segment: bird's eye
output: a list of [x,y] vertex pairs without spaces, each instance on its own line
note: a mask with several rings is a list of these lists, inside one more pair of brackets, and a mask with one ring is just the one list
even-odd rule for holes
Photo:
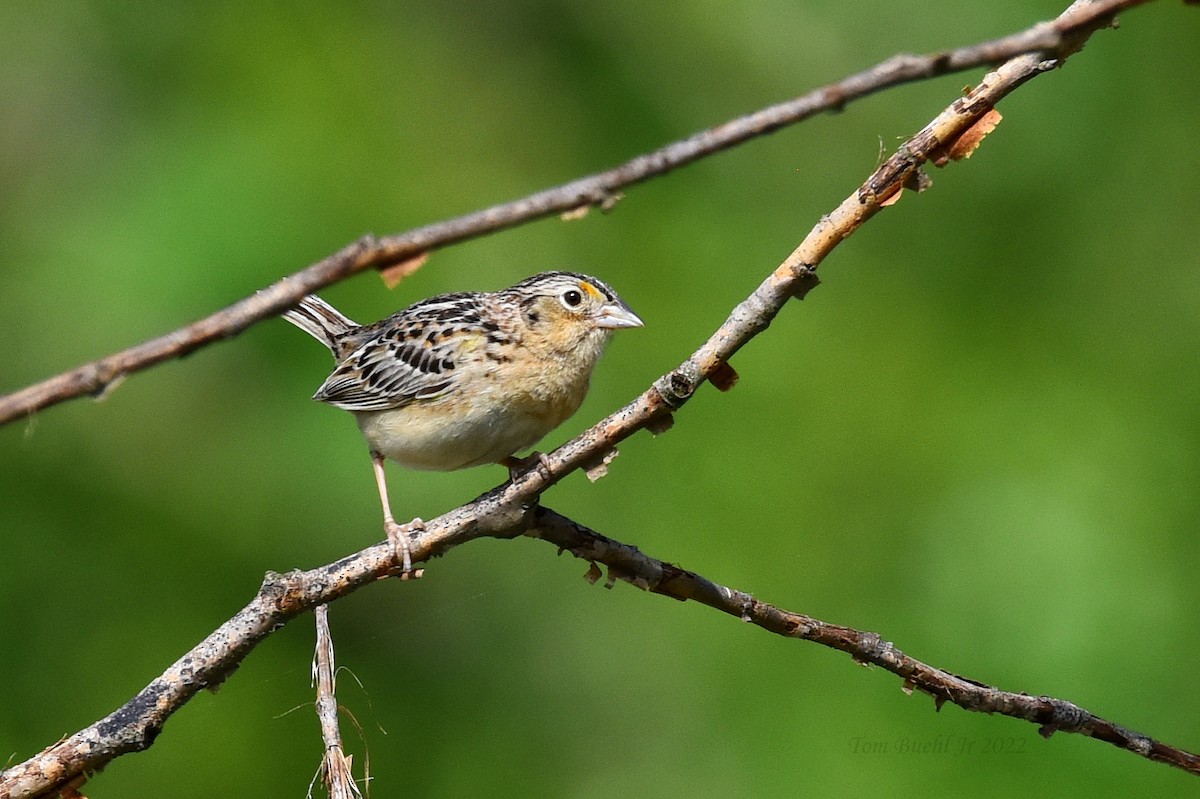
[[573,289],[565,291],[562,295],[562,300],[565,306],[572,308],[578,307],[583,302],[583,297],[580,291]]

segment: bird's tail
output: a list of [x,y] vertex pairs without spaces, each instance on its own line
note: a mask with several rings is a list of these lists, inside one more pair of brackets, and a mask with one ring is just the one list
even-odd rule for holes
[[345,333],[360,326],[322,299],[315,295],[306,295],[298,305],[281,316],[327,346],[336,356],[338,352],[338,341]]

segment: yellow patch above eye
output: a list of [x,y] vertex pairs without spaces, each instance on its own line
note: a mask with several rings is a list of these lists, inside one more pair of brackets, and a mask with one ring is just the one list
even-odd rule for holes
[[589,282],[585,281],[581,281],[579,285],[584,292],[594,299],[604,299],[604,294]]

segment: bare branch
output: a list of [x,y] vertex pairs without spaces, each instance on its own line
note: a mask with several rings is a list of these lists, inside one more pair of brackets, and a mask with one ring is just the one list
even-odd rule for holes
[[328,605],[322,604],[315,608],[316,641],[313,664],[313,680],[317,689],[316,710],[320,723],[322,737],[325,747],[319,775],[331,799],[361,799],[362,794],[352,776],[352,762],[343,751],[338,719],[339,708],[335,693],[334,649],[328,623]]
[[[1105,720],[1070,702],[1003,691],[916,661],[876,634],[825,622],[754,599],[750,594],[722,586],[700,575],[643,554],[637,548],[606,537],[547,508],[512,501],[524,493],[509,484],[428,525],[427,536],[413,554],[416,561],[476,537],[524,535],[544,540],[583,559],[609,566],[610,584],[618,578],[648,591],[681,600],[694,600],[782,636],[809,640],[849,654],[859,662],[877,665],[903,678],[905,691],[919,690],[932,696],[939,707],[948,701],[970,711],[1003,714],[1038,724],[1043,737],[1058,731],[1074,732],[1105,741],[1149,759],[1200,775],[1200,757]],[[383,542],[327,566],[280,575],[268,574],[257,596],[246,607],[114,713],[0,775],[0,799],[38,796],[99,768],[121,754],[148,749],[168,718],[202,688],[215,688],[261,640],[299,614],[313,610],[389,574],[394,565],[391,546]],[[491,520],[486,528],[471,521],[476,513]]]
[[481,236],[541,218],[593,207],[610,208],[618,199],[620,190],[820,113],[843,108],[848,103],[892,86],[995,63],[1022,53],[1040,53],[1045,58],[1064,58],[1079,48],[1090,33],[1108,23],[1116,13],[1150,0],[1095,0],[1075,5],[1053,22],[1042,22],[1024,31],[981,44],[924,55],[898,55],[871,68],[790,100],[721,124],[635,158],[615,168],[516,200],[452,219],[383,238],[366,237],[228,307],[180,329],[0,397],[0,425],[63,401],[86,395],[101,396],[132,374],[169,359],[181,357],[210,343],[235,336],[243,330],[294,305],[303,296],[369,268],[383,269],[440,247]]
[[248,605],[173,664],[122,707],[88,727],[61,740],[29,760],[0,773],[0,798],[36,796],[56,789],[62,782],[95,770],[122,754],[146,749],[152,744],[168,718],[202,689],[215,690],[257,644],[292,618],[387,575],[392,565],[391,545],[379,544],[333,564],[306,572],[293,572],[283,575],[268,573],[257,595]]
[[1001,714],[1039,724],[1039,733],[1048,739],[1056,731],[1076,733],[1102,740],[1156,762],[1162,762],[1200,776],[1200,756],[1160,742],[1099,717],[1073,703],[1050,697],[1008,692],[945,671],[911,658],[877,634],[831,624],[756,600],[750,595],[715,583],[702,576],[643,554],[636,548],[608,538],[547,508],[539,508],[526,535],[541,538],[586,561],[605,563],[609,568],[609,585],[618,578],[642,589],[683,601],[693,600],[785,637],[806,639],[846,653],[860,663],[877,665],[902,678],[906,694],[918,690],[933,697],[938,710],[947,701],[969,711]]

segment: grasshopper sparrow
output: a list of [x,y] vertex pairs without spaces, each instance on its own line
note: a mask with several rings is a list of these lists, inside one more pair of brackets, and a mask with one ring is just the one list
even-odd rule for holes
[[495,293],[461,292],[425,299],[379,322],[360,326],[315,295],[308,296],[283,316],[330,348],[337,365],[312,398],[352,412],[369,445],[388,538],[403,557],[403,573],[411,573],[408,533],[421,529],[420,519],[409,525],[397,525],[390,511],[383,464],[387,458],[413,469],[446,471],[499,462],[513,470],[526,463],[513,455],[531,446],[575,412],[586,395],[591,373],[615,329],[641,327],[643,323],[608,285],[592,276],[554,270],[535,275]]

